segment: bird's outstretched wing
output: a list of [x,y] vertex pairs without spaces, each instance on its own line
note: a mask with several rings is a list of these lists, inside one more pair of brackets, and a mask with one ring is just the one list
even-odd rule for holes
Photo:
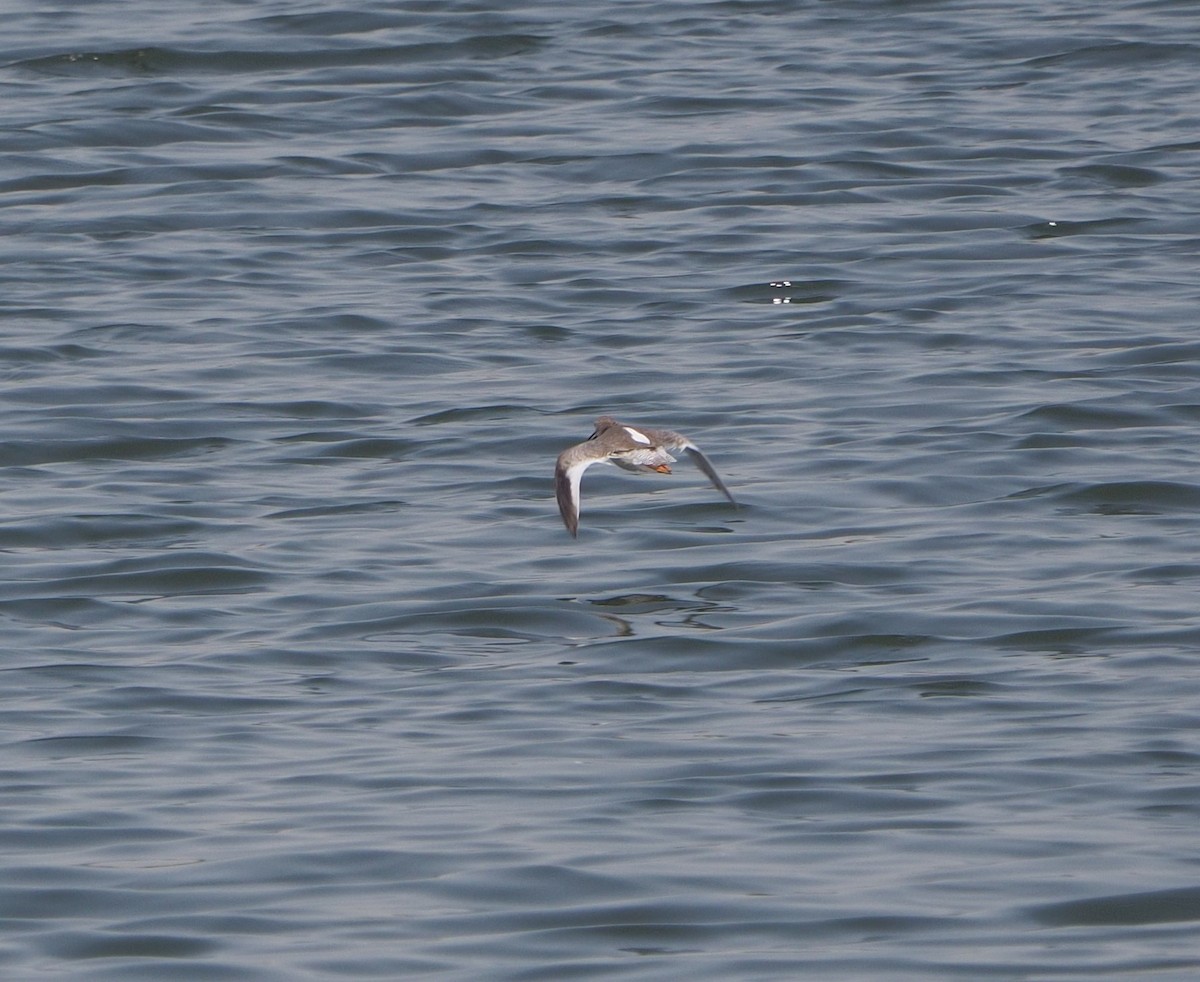
[[722,493],[736,509],[737,503],[730,492],[721,479],[706,456],[695,445],[688,445],[683,448],[689,458],[704,474],[710,481],[714,487]]
[[737,507],[737,503],[709,460],[691,440],[679,433],[668,430],[647,430],[647,434],[656,444],[684,451],[690,459],[710,481],[713,486],[725,496],[730,503]]
[[579,444],[561,453],[556,463],[555,474],[556,498],[560,513],[567,529],[573,536],[577,537],[580,508],[580,486],[583,473],[591,464],[599,462],[597,458],[580,453],[585,444]]

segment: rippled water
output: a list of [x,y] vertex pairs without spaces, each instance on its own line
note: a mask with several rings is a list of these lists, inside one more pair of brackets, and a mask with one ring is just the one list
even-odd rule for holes
[[[3,743],[0,971],[5,978],[176,979],[1192,979],[1200,968],[1200,741],[1198,191],[1200,40],[1191,3],[772,2],[536,3],[99,3],[10,5],[0,49],[5,165],[0,181]],[[552,500],[552,460],[603,412],[688,433],[708,452],[742,506],[735,511],[686,465],[667,478],[588,471],[579,540],[566,534]]]

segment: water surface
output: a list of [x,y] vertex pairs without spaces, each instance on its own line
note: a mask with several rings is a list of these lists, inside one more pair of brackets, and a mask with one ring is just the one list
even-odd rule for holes
[[[5,684],[0,962],[6,978],[315,980],[350,979],[1192,979],[1200,968],[1198,519],[1198,159],[1194,9],[1186,3],[777,2],[513,4],[102,3],[12,8],[0,50],[7,166],[0,181],[1,609]],[[711,457],[742,506],[735,511],[684,463],[670,477],[588,472],[578,542],[558,522],[550,476],[554,457],[603,413],[689,433]]]

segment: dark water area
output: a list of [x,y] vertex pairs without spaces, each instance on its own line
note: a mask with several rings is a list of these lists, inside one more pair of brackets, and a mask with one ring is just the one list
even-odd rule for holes
[[[1,975],[5,980],[760,979],[1192,980],[1200,970],[1200,183],[1200,23],[1193,3],[769,2],[118,3],[8,5],[0,48],[0,383]],[[688,433],[710,456],[741,506],[735,510],[684,462],[669,476],[588,470],[578,540],[564,530],[553,499],[553,461],[603,414]]]

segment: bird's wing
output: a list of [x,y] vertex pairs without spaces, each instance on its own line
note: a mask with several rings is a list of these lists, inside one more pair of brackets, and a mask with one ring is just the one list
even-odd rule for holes
[[671,430],[646,430],[646,434],[652,438],[656,444],[685,451],[689,458],[721,493],[736,507],[737,503],[709,460],[693,442],[681,434]]
[[558,458],[555,471],[555,481],[556,497],[561,516],[567,529],[573,536],[577,536],[581,497],[580,486],[583,473],[590,465],[600,462],[600,458],[572,453],[585,445],[581,444],[564,451]]
[[689,444],[683,448],[690,459],[705,475],[717,490],[721,492],[736,509],[737,503],[705,455],[694,445]]

